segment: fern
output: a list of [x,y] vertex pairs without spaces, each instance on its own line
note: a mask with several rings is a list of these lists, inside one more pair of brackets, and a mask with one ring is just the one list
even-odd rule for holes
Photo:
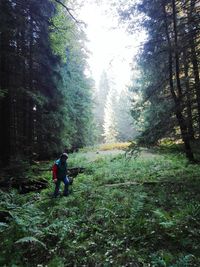
[[3,232],[5,229],[6,228],[10,226],[6,223],[0,222],[0,232]]
[[170,228],[175,225],[175,222],[173,221],[168,213],[160,210],[158,209],[154,211],[153,212],[159,220],[160,221],[159,224],[160,225],[164,228],[168,229],[169,228]]
[[[132,265],[134,259],[135,266],[174,267],[200,267],[199,250],[199,219],[200,213],[198,193],[200,189],[192,182],[185,184],[156,183],[141,186],[111,187],[105,186],[109,179],[110,183],[133,181],[152,180],[157,175],[175,179],[175,175],[182,170],[183,163],[164,158],[149,160],[117,158],[106,157],[85,165],[88,171],[75,179],[73,194],[66,198],[53,199],[49,197],[55,186],[50,183],[50,188],[38,194],[19,195],[15,190],[8,193],[0,191],[0,209],[8,214],[8,218],[0,224],[0,266],[39,266],[41,263],[46,266],[105,266],[117,266]],[[192,175],[194,167],[188,167],[187,171]],[[75,165],[79,162],[80,157],[74,157]],[[10,258],[12,253],[12,263]]]
[[186,255],[179,259],[175,265],[169,266],[172,267],[199,267],[195,264],[194,260],[195,262],[195,256],[191,254],[187,254],[189,255]]
[[140,156],[141,152],[141,148],[134,142],[131,142],[131,143],[128,147],[125,153],[126,158],[128,159],[133,158],[135,159]]
[[28,244],[26,243],[38,244],[42,246],[43,248],[47,249],[46,245],[42,242],[34,237],[30,236],[26,237],[20,239],[15,242],[17,244]]

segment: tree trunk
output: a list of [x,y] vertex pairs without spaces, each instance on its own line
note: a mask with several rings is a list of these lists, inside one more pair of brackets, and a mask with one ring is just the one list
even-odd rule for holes
[[9,79],[9,60],[8,56],[9,52],[9,33],[5,32],[1,32],[0,35],[0,49],[1,53],[0,62],[0,88],[6,91],[6,95],[0,100],[0,123],[1,127],[0,134],[0,158],[4,166],[9,164],[10,154],[10,116],[11,118],[10,109],[10,100]]
[[[28,124],[27,134],[28,145],[27,143],[29,157],[31,160],[32,156],[33,149],[34,143],[34,103],[32,98],[29,99],[28,110],[29,117]],[[29,90],[32,94],[33,91],[33,46],[34,38],[33,33],[34,35],[33,28],[33,20],[31,12],[31,10],[29,10],[30,14],[30,19],[29,42],[29,74],[28,78]],[[31,9],[31,4],[29,8]],[[31,154],[31,158],[30,156]]]
[[[194,32],[194,37],[192,33],[189,42],[191,50],[191,58],[193,69],[193,71],[195,83],[196,99],[197,103],[198,121],[198,129],[199,139],[200,137],[200,78],[198,64],[196,49],[195,42],[195,34]],[[188,22],[192,27],[192,28],[196,26],[195,24],[195,20],[193,23],[194,18],[193,16],[195,5],[195,1],[193,0],[191,0],[190,5],[190,12],[188,16]]]
[[196,100],[197,104],[198,120],[198,134],[200,138],[200,80],[198,67],[198,63],[196,54],[195,43],[193,39],[193,37],[190,41],[191,53],[191,59],[193,68],[193,72],[195,84]]
[[184,142],[186,153],[187,156],[189,160],[194,161],[194,159],[192,151],[190,144],[190,140],[188,132],[187,125],[185,121],[184,117],[182,113],[182,108],[181,106],[183,98],[182,95],[182,91],[180,79],[180,70],[179,55],[178,40],[177,35],[178,37],[177,28],[177,13],[175,0],[172,0],[173,19],[175,46],[175,60],[176,64],[175,68],[176,76],[176,80],[178,92],[177,102],[176,115],[177,119],[178,119],[181,131],[182,138]]
[[[178,96],[177,96],[174,88],[173,75],[173,58],[171,41],[169,33],[168,24],[168,22],[166,10],[165,3],[163,3],[163,10],[165,21],[165,26],[166,34],[168,45],[168,56],[169,54],[168,61],[169,80],[170,90],[171,94],[175,104],[175,112],[178,123],[180,128],[182,139],[184,143],[186,156],[190,161],[194,161],[194,158],[192,150],[190,145],[190,141],[189,137],[186,123],[182,113],[181,101],[182,97],[182,92],[180,84],[179,71],[179,59],[177,58],[178,54],[178,49],[179,48],[175,47],[176,51],[175,50],[176,71],[177,86],[178,92]],[[176,14],[174,14],[175,8],[175,2],[176,1],[172,0],[173,12],[173,17],[175,40],[175,44],[177,44],[177,39],[176,18]]]
[[189,80],[189,73],[188,68],[189,70],[188,62],[187,60],[185,50],[183,53],[184,70],[185,80],[186,96],[186,100],[187,116],[187,121],[188,133],[190,137],[191,140],[193,140],[195,139],[194,135],[193,120],[192,111],[191,100],[191,96]]

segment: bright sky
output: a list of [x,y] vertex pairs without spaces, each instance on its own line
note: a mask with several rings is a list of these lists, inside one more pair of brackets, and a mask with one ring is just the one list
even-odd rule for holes
[[88,60],[89,65],[92,73],[92,77],[95,81],[97,87],[99,82],[99,78],[103,70],[106,70],[108,74],[113,80],[116,85],[116,87],[119,91],[129,84],[132,75],[131,70],[131,63],[133,63],[133,58],[138,52],[139,46],[145,37],[144,32],[136,33],[131,35],[126,32],[125,28],[118,25],[118,18],[113,16],[108,12],[109,8],[109,4],[98,5],[94,3],[89,2],[86,0],[83,7],[81,11],[81,18],[87,25],[86,32],[88,40],[87,46],[91,54]]

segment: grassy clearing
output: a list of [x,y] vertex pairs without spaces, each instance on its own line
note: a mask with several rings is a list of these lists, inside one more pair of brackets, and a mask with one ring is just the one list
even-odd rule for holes
[[114,143],[106,144],[102,144],[92,147],[87,147],[80,150],[80,152],[86,152],[90,151],[88,152],[95,151],[101,151],[118,150],[126,150],[129,146],[132,143],[128,142],[124,142],[120,143]]
[[103,144],[99,146],[99,150],[102,151],[112,150],[116,149],[121,150],[126,150],[131,143],[129,142],[123,142],[123,143]]
[[[185,155],[184,145],[182,141],[180,140],[179,142],[175,143],[174,141],[170,140],[165,140],[161,142],[158,147],[153,147],[152,150],[158,152],[162,154],[172,154],[177,153]],[[191,142],[192,151],[193,151],[195,159],[198,161],[200,161],[200,140],[195,140]]]
[[[166,156],[146,159],[142,158],[126,160],[123,155],[104,157],[90,163],[79,154],[73,154],[70,158],[69,163],[70,167],[81,166],[86,167],[86,172],[76,178],[73,187],[73,191],[69,197],[65,198],[51,199],[50,194],[53,190],[53,184],[49,182],[49,188],[39,193],[19,195],[13,190],[10,194],[1,192],[1,210],[9,215],[0,223],[0,266],[94,266],[151,266],[157,267],[168,266],[173,267],[200,266],[200,246],[199,242],[200,232],[200,165],[188,165],[183,156],[171,154]],[[124,187],[107,187],[106,184],[124,183],[133,181],[141,182],[148,181],[160,181],[159,183]],[[48,171],[43,175],[50,180],[51,176]]]

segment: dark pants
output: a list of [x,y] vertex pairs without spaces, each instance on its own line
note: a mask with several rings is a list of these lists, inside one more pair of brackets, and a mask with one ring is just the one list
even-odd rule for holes
[[68,188],[69,186],[69,180],[67,176],[65,178],[61,180],[56,180],[58,181],[54,184],[56,185],[55,188],[54,195],[56,198],[59,194],[59,191],[61,182],[65,183],[64,184],[64,190],[63,195],[66,196],[69,194]]

